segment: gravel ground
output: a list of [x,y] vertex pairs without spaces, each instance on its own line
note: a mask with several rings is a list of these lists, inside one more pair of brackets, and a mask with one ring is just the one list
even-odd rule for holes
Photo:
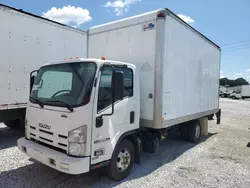
[[13,131],[5,127],[4,125],[0,126],[0,186],[5,188],[12,187],[75,187],[133,187],[135,188],[140,187],[144,188],[157,187],[161,188],[166,187],[193,187],[218,187],[222,188],[227,187],[241,187],[250,188],[250,148],[246,147],[250,139],[250,101],[221,99],[222,117],[222,125],[216,125],[214,121],[209,123],[209,136],[205,138],[198,144],[193,144],[181,141],[177,139],[167,140],[162,143],[159,151],[155,154],[142,154],[142,158],[141,165],[135,165],[132,173],[128,178],[121,182],[113,182],[108,179],[105,174],[105,169],[99,169],[83,175],[72,176],[58,172],[52,169],[30,159],[18,150],[16,146],[16,140],[24,134],[19,131]]

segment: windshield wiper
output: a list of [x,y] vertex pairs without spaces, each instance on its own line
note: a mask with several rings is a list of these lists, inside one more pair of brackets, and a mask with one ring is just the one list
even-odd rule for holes
[[44,106],[44,104],[39,100],[35,98],[30,96],[30,100],[31,99],[37,102],[42,109]]
[[44,102],[58,102],[62,104],[63,104],[63,106],[67,108],[69,111],[73,112],[73,108],[68,104],[65,102],[61,100],[49,100]]

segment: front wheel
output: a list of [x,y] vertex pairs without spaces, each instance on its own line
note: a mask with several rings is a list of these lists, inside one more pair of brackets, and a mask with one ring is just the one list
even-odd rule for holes
[[133,165],[135,158],[135,150],[134,146],[131,142],[127,140],[123,140],[116,148],[113,154],[110,162],[108,168],[108,174],[111,180],[119,181],[127,177],[130,173],[133,167]]

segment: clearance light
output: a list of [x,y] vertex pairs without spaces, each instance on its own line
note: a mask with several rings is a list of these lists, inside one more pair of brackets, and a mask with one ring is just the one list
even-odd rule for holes
[[76,59],[79,59],[78,55],[77,57],[76,55]]
[[166,14],[161,12],[156,16],[159,18],[165,18],[166,16]]
[[70,57],[71,60],[74,58]]
[[64,58],[64,60],[67,60],[67,58]]
[[105,60],[107,59],[103,56],[102,55],[101,60]]

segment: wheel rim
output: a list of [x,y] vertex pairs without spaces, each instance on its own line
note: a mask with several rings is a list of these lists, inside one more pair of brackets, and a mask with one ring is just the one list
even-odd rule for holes
[[195,137],[198,138],[200,137],[200,127],[198,123],[196,126],[196,132]]
[[123,149],[123,151],[122,149],[118,155],[117,160],[117,168],[119,172],[122,172],[126,170],[129,166],[131,161],[131,157],[130,153],[128,149]]

